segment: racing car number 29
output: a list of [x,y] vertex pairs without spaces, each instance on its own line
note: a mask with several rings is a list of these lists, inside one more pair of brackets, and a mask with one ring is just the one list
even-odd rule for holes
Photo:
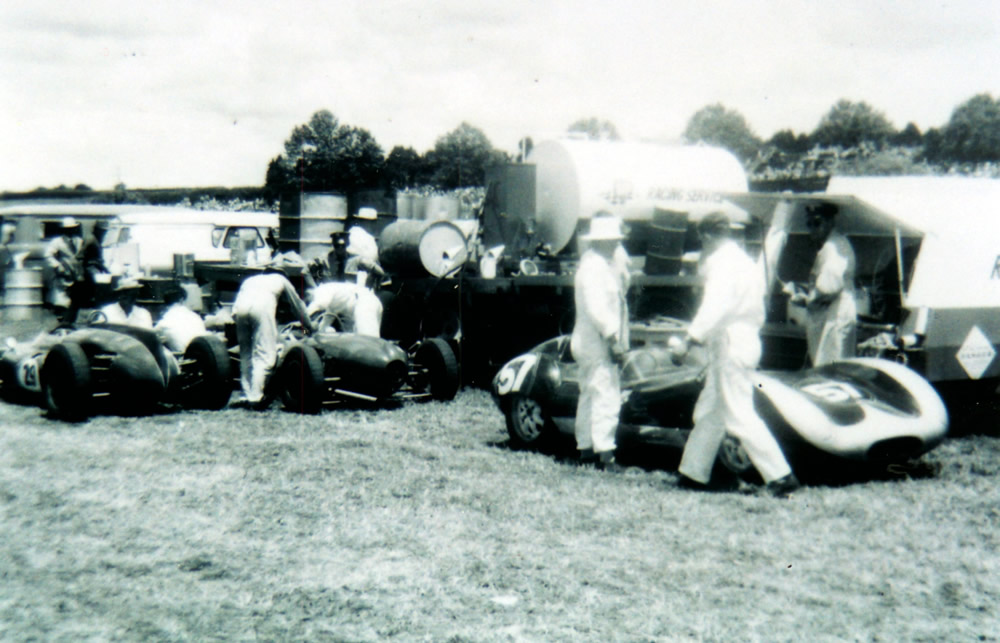
[[39,376],[39,365],[36,357],[29,357],[21,362],[17,370],[17,376],[19,383],[23,388],[36,392],[41,392],[42,388]]

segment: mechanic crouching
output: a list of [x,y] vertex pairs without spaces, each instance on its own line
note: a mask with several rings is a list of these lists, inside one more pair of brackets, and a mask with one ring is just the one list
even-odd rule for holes
[[751,461],[765,481],[768,491],[777,496],[785,496],[800,486],[774,437],[755,411],[753,404],[754,383],[751,373],[758,365],[761,355],[760,331],[765,317],[764,301],[765,283],[761,269],[731,237],[729,219],[723,212],[712,212],[697,224],[703,247],[700,271],[704,279],[703,299],[683,341],[674,349],[676,361],[686,354],[692,342],[706,345],[708,360],[705,384],[694,409],[694,427],[686,442],[679,467],[681,487],[707,489],[720,446],[727,433],[740,440]]
[[251,276],[242,282],[233,306],[233,314],[235,319],[240,353],[240,380],[243,399],[239,401],[259,409],[265,408],[264,387],[268,377],[277,360],[278,329],[276,315],[279,298],[286,298],[307,333],[316,331],[308,315],[306,306],[281,268],[270,266],[262,274]]
[[579,237],[588,247],[582,253],[574,281],[576,317],[571,340],[571,352],[579,367],[580,392],[575,423],[575,435],[581,463],[595,462],[601,469],[619,472],[622,468],[615,460],[616,436],[621,404],[619,366],[629,345],[626,295],[629,285],[628,256],[621,244],[623,237],[618,219],[607,212],[598,212],[591,219],[589,234]]

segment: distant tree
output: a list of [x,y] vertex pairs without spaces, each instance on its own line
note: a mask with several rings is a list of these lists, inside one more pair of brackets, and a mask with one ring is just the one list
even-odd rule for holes
[[924,134],[922,138],[923,149],[920,158],[927,160],[940,160],[942,156],[943,137],[940,129],[936,128],[930,128]]
[[841,98],[823,118],[810,136],[813,143],[829,146],[838,146],[846,148],[857,146],[865,141],[880,146],[888,140],[895,132],[893,126],[883,114],[875,110],[865,102],[853,102]]
[[279,198],[283,190],[293,185],[293,175],[290,169],[284,161],[283,157],[280,155],[270,160],[267,168],[264,189],[264,197],[268,202],[273,202]]
[[784,153],[807,153],[811,146],[811,143],[807,134],[802,134],[796,135],[791,129],[784,129],[777,132],[769,139],[768,143]]
[[895,145],[906,147],[915,147],[920,146],[923,142],[923,137],[918,127],[913,122],[909,122],[903,129],[890,138],[890,142]]
[[725,148],[745,162],[753,159],[760,145],[760,141],[748,126],[743,116],[736,111],[727,109],[721,103],[700,108],[690,119],[684,132],[684,138],[690,142],[703,142]]
[[86,192],[92,192],[93,190],[90,186],[80,183],[82,184],[77,184],[74,188],[75,191]]
[[572,133],[577,132],[585,133],[589,139],[596,140],[619,140],[620,136],[614,124],[609,121],[592,117],[590,118],[580,119],[571,124],[567,131]]
[[508,155],[504,152],[494,149],[486,135],[479,129],[464,122],[453,131],[437,139],[434,149],[428,152],[425,159],[432,172],[432,181],[435,186],[444,189],[477,186],[483,186],[485,182],[485,169],[490,166],[508,162]]
[[313,114],[309,122],[295,127],[284,145],[284,154],[270,161],[265,181],[265,189],[268,194],[275,194],[290,188],[311,191],[336,191],[348,193],[356,190],[375,186],[379,183],[384,166],[383,151],[369,132],[361,128],[341,124],[329,110],[320,110]]
[[975,163],[1000,160],[1000,101],[988,94],[984,93],[975,96],[960,105],[954,110],[948,123],[940,132],[941,138],[939,147],[932,156],[925,150],[929,157],[941,160]]
[[385,166],[385,178],[389,187],[397,189],[415,186],[427,180],[427,171],[424,160],[412,147],[395,146],[390,152],[386,159]]

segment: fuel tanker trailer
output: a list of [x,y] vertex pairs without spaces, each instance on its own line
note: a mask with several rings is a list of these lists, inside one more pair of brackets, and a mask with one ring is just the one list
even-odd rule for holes
[[[747,177],[740,162],[727,151],[712,147],[565,138],[539,142],[524,162],[487,169],[485,198],[474,228],[455,221],[467,234],[440,235],[440,239],[464,240],[463,249],[450,242],[428,243],[427,223],[406,222],[380,242],[380,257],[389,256],[394,291],[386,297],[383,335],[407,342],[438,335],[451,341],[461,359],[464,381],[487,384],[498,366],[537,343],[570,330],[574,320],[573,277],[578,261],[577,235],[595,212],[605,210],[623,219],[628,230],[625,245],[633,259],[634,286],[630,292],[630,307],[637,319],[660,315],[689,316],[694,310],[697,280],[694,262],[687,260],[699,242],[691,224],[712,210],[722,209],[747,226],[748,238],[756,237],[746,211],[725,196],[747,191]],[[440,247],[441,257],[426,255]]]

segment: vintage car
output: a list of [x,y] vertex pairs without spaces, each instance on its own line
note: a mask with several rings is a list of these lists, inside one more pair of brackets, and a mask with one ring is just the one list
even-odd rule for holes
[[50,333],[43,333],[30,342],[18,343],[10,339],[0,354],[0,386],[6,399],[19,402],[35,402],[46,408],[53,417],[77,422],[97,413],[135,415],[152,413],[163,404],[205,409],[220,409],[227,405],[232,389],[229,358],[223,340],[213,335],[197,336],[182,354],[175,354],[166,349],[154,331],[120,324],[94,323],[82,326],[63,326]]
[[266,399],[279,398],[286,410],[302,413],[317,413],[323,409],[345,404],[366,405],[382,405],[407,400],[451,400],[459,389],[459,368],[455,354],[448,342],[438,338],[430,338],[416,344],[408,351],[393,342],[376,337],[332,331],[305,335],[298,323],[291,323],[281,329],[278,362],[265,388]]
[[[858,358],[800,371],[757,371],[754,405],[797,471],[808,475],[808,468],[853,461],[879,466],[905,463],[934,447],[945,437],[949,418],[940,397],[927,381],[907,366],[884,359]],[[579,395],[578,370],[569,350],[569,336],[561,336],[545,342],[505,364],[493,379],[493,397],[505,416],[512,447],[542,449],[553,446],[561,432],[571,434]],[[665,343],[651,342],[628,351],[622,370],[623,401],[619,431],[620,441],[640,440],[682,448],[692,424],[692,411],[703,384],[705,354],[695,351],[680,365],[674,364]],[[719,454],[723,465],[743,475],[753,469],[737,441],[728,438]],[[681,333],[685,323],[676,321],[664,336]]]

